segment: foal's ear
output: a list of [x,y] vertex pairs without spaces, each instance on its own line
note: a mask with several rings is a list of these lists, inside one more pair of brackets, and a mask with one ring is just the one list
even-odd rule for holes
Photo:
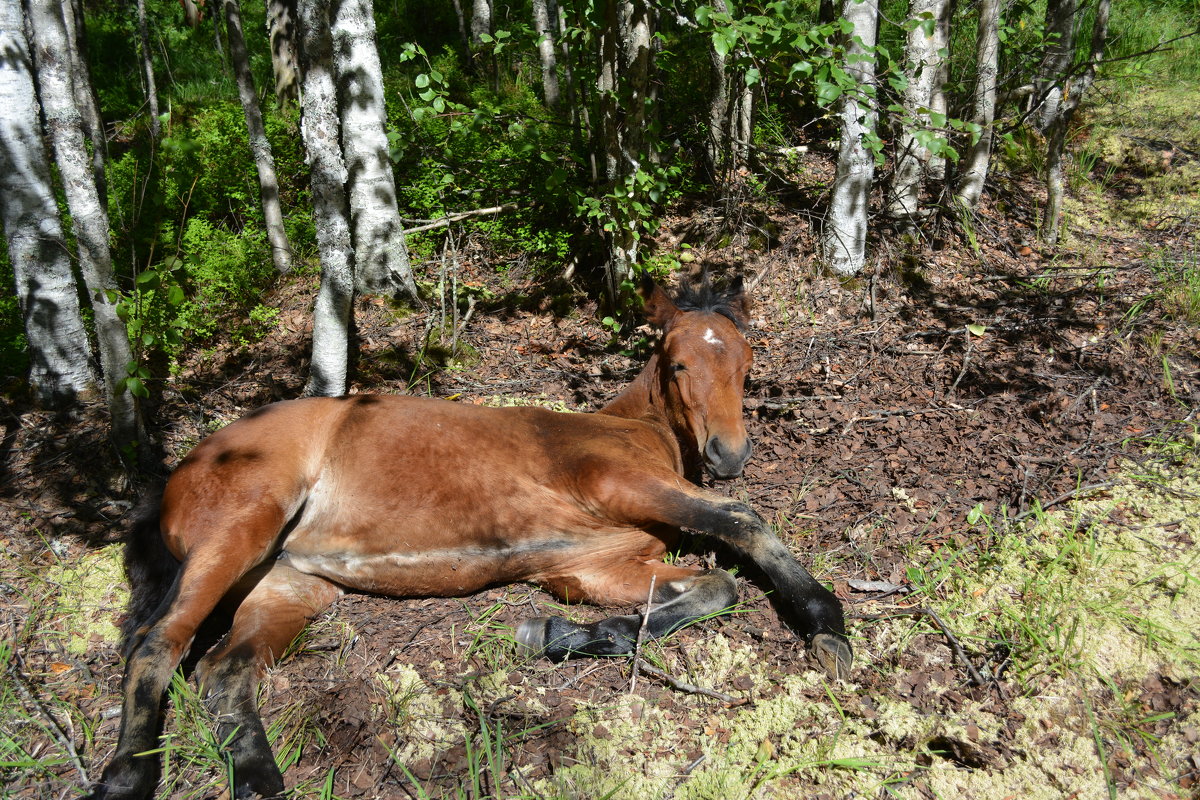
[[663,289],[648,275],[644,273],[638,288],[638,292],[644,302],[644,313],[647,320],[650,324],[664,330],[668,327],[677,315],[681,313],[679,309]]
[[753,306],[753,302],[745,291],[743,276],[737,275],[730,282],[726,291],[728,305],[735,315],[735,322],[739,328],[744,330],[749,323]]

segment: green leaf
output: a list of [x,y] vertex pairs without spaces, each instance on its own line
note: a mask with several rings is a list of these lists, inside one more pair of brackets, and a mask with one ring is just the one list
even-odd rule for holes
[[430,76],[425,73],[420,73],[415,79],[414,83],[417,88],[424,89],[428,87],[430,83]]
[[126,387],[130,393],[137,397],[145,399],[149,397],[149,393],[142,380],[136,377],[129,377],[124,382]]
[[967,330],[973,335],[979,337],[983,336],[987,329],[986,326],[979,324],[967,324]]

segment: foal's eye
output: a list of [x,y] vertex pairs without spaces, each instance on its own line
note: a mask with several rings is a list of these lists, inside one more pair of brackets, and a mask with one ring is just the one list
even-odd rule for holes
[[679,363],[675,363],[671,365],[670,369],[672,373],[677,374],[686,371],[686,366]]

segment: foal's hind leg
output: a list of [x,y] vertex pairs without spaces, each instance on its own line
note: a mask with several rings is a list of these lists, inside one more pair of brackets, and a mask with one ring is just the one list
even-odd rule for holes
[[342,595],[342,588],[322,578],[304,574],[277,560],[238,606],[229,635],[197,665],[198,681],[216,721],[217,739],[227,745],[233,780],[230,793],[237,798],[254,796],[273,797],[284,792],[283,780],[270,748],[256,704],[256,689],[264,669],[272,665],[310,620]]
[[694,621],[728,608],[736,601],[736,582],[730,574],[720,569],[700,571],[680,568],[658,563],[633,561],[624,563],[605,572],[592,571],[587,582],[596,587],[591,593],[586,582],[583,587],[587,599],[613,604],[641,602],[647,599],[653,577],[654,592],[645,617],[640,614],[617,616],[586,625],[580,625],[559,617],[548,617],[526,620],[517,629],[516,638],[525,648],[558,662],[574,655],[595,656],[623,655],[634,652],[639,631],[645,618],[645,634],[651,638],[664,636]]
[[162,700],[172,674],[189,647],[197,630],[229,589],[262,558],[260,554],[236,551],[215,538],[189,553],[161,609],[131,650],[125,671],[121,724],[117,750],[90,796],[96,800],[129,800],[146,797],[153,791],[157,775],[158,758],[156,754],[140,755],[157,747]]

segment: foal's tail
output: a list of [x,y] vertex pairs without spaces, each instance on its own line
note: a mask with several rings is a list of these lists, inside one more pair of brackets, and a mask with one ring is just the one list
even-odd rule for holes
[[130,597],[125,619],[121,625],[121,651],[126,659],[138,642],[145,626],[151,623],[170,594],[180,569],[180,564],[165,546],[160,528],[161,490],[147,496],[134,513],[133,521],[125,537],[124,569],[130,588]]

